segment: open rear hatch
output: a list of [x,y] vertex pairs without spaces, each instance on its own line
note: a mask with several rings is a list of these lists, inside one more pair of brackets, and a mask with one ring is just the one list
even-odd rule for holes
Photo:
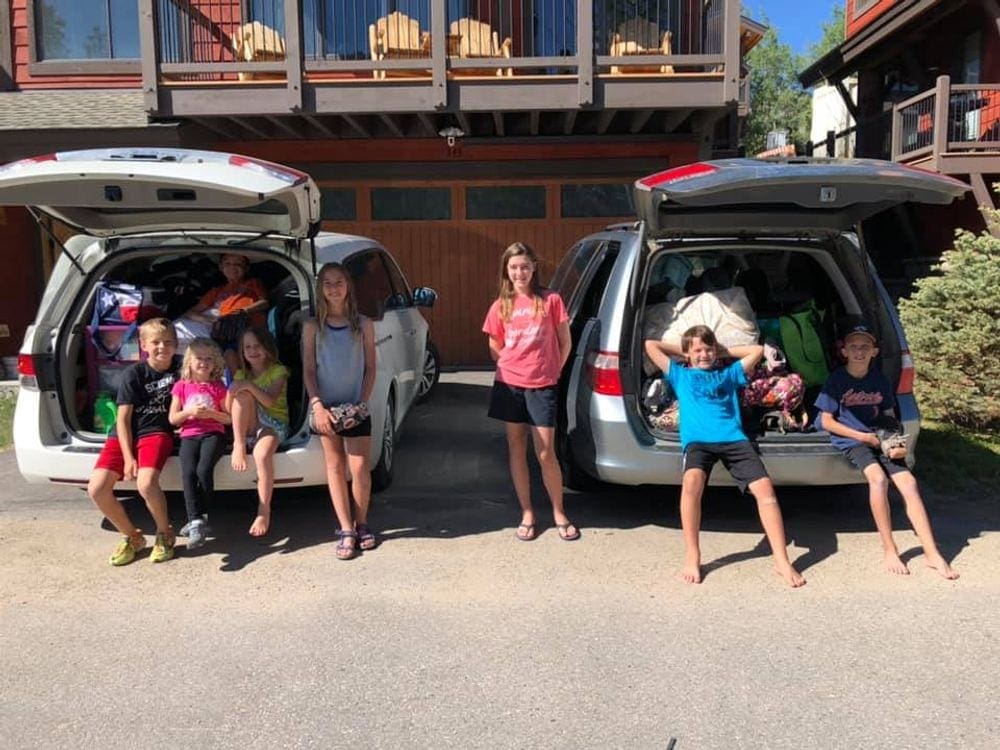
[[874,160],[790,159],[734,159],[695,163],[653,174],[636,181],[633,192],[639,218],[645,222],[649,237],[660,238],[680,234],[760,236],[791,232],[803,234],[850,230],[863,220],[890,207],[907,202],[947,204],[971,188],[957,179],[894,163]]
[[27,205],[91,236],[107,237],[149,232],[194,230],[259,232],[298,238],[307,237],[317,229],[320,215],[320,192],[311,178],[305,173],[265,161],[227,153],[177,149],[102,149],[55,153],[14,162],[0,167],[0,205]]

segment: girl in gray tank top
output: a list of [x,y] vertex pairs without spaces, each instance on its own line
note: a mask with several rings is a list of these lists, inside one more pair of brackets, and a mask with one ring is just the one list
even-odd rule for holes
[[[313,432],[317,434],[322,445],[330,495],[339,526],[335,551],[338,559],[349,560],[356,556],[359,550],[371,550],[377,546],[377,538],[367,522],[371,483],[369,460],[372,426],[370,417],[336,431],[330,408],[347,404],[367,404],[374,384],[376,359],[373,322],[358,312],[351,276],[341,264],[329,263],[320,268],[316,283],[316,317],[305,322],[302,335],[303,381],[309,396],[309,422]],[[347,475],[353,478],[351,492],[347,486]]]

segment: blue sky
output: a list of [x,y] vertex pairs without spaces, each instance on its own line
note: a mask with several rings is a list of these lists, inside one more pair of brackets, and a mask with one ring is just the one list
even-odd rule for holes
[[755,20],[762,21],[765,14],[770,26],[776,28],[780,40],[790,46],[795,53],[805,53],[810,45],[820,39],[820,25],[831,17],[833,7],[846,5],[844,0],[743,0],[744,13]]

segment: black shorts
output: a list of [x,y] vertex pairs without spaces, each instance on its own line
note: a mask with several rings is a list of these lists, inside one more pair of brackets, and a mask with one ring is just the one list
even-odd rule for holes
[[558,390],[556,385],[540,388],[523,388],[509,385],[495,380],[492,390],[488,412],[488,416],[506,422],[527,424],[540,427],[556,427],[557,399]]
[[694,442],[688,445],[684,453],[683,462],[683,472],[692,469],[702,469],[709,475],[716,462],[720,460],[736,482],[741,492],[745,492],[750,484],[760,479],[769,477],[759,456],[749,441],[739,441],[737,442],[715,443]]
[[903,459],[893,460],[883,454],[881,450],[865,444],[858,444],[850,448],[843,450],[849,461],[862,472],[871,464],[878,463],[889,476],[910,470]]
[[[371,435],[372,425],[370,415],[355,426],[343,431],[334,433],[343,438],[367,437]],[[320,434],[316,428],[312,413],[309,414],[309,425],[310,431],[314,434]],[[389,417],[388,412],[386,417]]]

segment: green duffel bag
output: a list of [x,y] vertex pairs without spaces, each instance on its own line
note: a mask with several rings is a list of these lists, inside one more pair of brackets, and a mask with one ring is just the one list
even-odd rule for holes
[[820,314],[813,301],[801,310],[784,315],[778,319],[782,346],[790,369],[800,375],[806,387],[820,385],[825,382],[829,374],[823,340],[821,335],[822,323]]

